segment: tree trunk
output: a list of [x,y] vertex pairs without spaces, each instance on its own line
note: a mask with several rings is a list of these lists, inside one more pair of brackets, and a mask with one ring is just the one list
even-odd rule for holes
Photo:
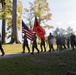
[[18,39],[17,26],[17,12],[16,14],[17,10],[16,12],[17,8],[17,0],[13,0],[13,6],[12,19],[12,34],[10,43],[20,43]]
[[[2,18],[2,43],[5,43],[5,34],[6,36],[5,29],[5,20],[6,19]],[[6,5],[5,4],[4,0],[1,0],[2,8]]]
[[5,37],[6,33],[5,32],[5,20],[2,20],[2,42],[4,45],[5,41]]

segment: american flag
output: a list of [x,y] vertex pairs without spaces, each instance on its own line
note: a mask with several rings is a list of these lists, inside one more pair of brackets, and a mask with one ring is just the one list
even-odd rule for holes
[[28,28],[24,22],[22,20],[22,33],[24,33],[24,35],[26,31],[26,37],[30,40],[32,41],[32,39],[34,34],[32,30]]

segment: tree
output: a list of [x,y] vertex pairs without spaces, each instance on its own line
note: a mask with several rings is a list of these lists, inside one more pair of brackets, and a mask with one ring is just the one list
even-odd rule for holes
[[[20,43],[19,39],[18,38],[18,33],[17,32],[19,27],[20,29],[21,21],[21,17],[19,16],[21,16],[22,12],[20,12],[20,14],[18,17],[17,15],[17,11],[18,11],[22,11],[21,10],[17,10],[17,0],[13,0],[13,6],[12,19],[12,32],[11,39],[10,43]],[[19,5],[18,9],[21,7]],[[18,19],[17,20],[17,18],[18,18]],[[18,24],[18,25],[17,26],[17,24]]]
[[47,1],[48,0],[35,0],[34,3],[30,3],[31,7],[30,5],[31,12],[32,10],[36,17],[37,16],[39,20],[39,23],[41,23],[41,21],[46,21],[51,20],[51,18],[52,14],[48,11],[50,11]]
[[28,21],[27,25],[29,25],[32,30],[33,25],[32,20],[34,17],[34,13],[30,10],[32,9],[28,9],[24,8],[24,10],[23,17],[26,18],[27,22]]
[[6,25],[6,21],[8,23],[9,20],[10,22],[10,17],[9,17],[11,14],[12,9],[11,11],[11,7],[10,3],[11,5],[11,0],[0,0],[2,5],[1,14],[1,16],[0,16],[2,20],[2,43],[5,43],[5,39],[6,33],[5,29]]
[[[29,25],[31,25],[30,27],[33,28],[31,26],[32,26],[34,25],[30,24],[33,18],[33,17],[37,16],[38,21],[41,26],[43,22],[44,26],[45,24],[45,22],[49,20],[51,20],[52,13],[51,15],[49,7],[47,1],[48,0],[35,0],[34,3],[29,2],[30,5],[30,9],[25,9],[26,12],[30,12],[30,14],[31,14],[29,18],[27,19],[27,17],[25,18],[29,21]],[[49,27],[52,28],[54,27],[46,24],[47,25],[43,28],[48,28],[49,30]]]
[[[2,41],[3,41],[3,43],[5,43],[5,35],[6,35],[6,32],[5,32],[5,23],[7,23],[8,26],[8,31],[10,29],[14,30],[14,29],[16,29],[16,28],[12,28],[13,26],[12,26],[13,24],[12,23],[13,21],[12,21],[12,17],[13,17],[12,15],[12,0],[1,0],[1,4],[2,4],[2,13],[0,14],[0,18],[2,19]],[[17,9],[17,11],[14,12],[17,13],[19,15],[15,16],[14,18],[16,17],[17,20],[16,21],[17,22],[17,29],[20,29],[21,26],[22,5],[21,4],[22,4],[19,0],[18,1],[19,2],[17,8],[14,8],[14,9]],[[10,36],[10,37],[12,37],[13,34],[11,34],[8,37]],[[1,15],[2,15],[2,18],[1,18]],[[11,40],[14,40],[11,38]],[[16,35],[16,33],[15,34]],[[16,0],[17,1],[17,0]],[[14,15],[14,14],[13,15]],[[15,26],[14,27],[15,27]],[[15,36],[16,37],[16,36]],[[10,43],[11,43],[11,42]]]
[[65,35],[66,30],[62,28],[60,28],[60,32],[61,30],[62,35]]
[[[32,28],[33,25],[31,23],[32,19],[36,16],[37,16],[39,23],[44,23],[44,25],[46,21],[51,20],[51,18],[52,14],[48,11],[50,11],[47,1],[48,0],[35,0],[33,3],[29,2],[30,6],[30,9],[25,8],[25,12],[28,13],[29,13],[29,17],[27,16],[28,17],[24,17],[28,20],[29,24],[30,25],[32,25],[30,27]],[[46,28],[48,28],[48,26],[50,26],[50,25],[45,25],[47,26]]]
[[[10,20],[9,24],[8,28],[9,26],[8,30],[9,29],[11,28],[11,30],[12,28],[11,33],[7,38],[11,37],[11,41],[8,43],[20,43],[19,39],[18,38],[18,30],[20,30],[22,22],[21,20],[22,10],[22,2],[19,0],[15,1],[13,0],[12,9],[12,19]],[[12,23],[11,24],[11,22],[12,22]],[[10,25],[11,25],[11,26],[10,27]],[[14,33],[13,34],[13,32],[14,32]]]
[[69,26],[66,30],[67,36],[70,36],[71,33],[73,33],[73,29],[70,27]]
[[[4,19],[5,13],[5,11],[2,15],[1,13],[2,17],[2,43],[5,43],[5,17]],[[6,7],[5,6],[5,0],[0,0],[1,4],[2,4],[2,8]],[[3,13],[3,10],[2,11]],[[3,15],[3,14],[4,14],[4,15]]]

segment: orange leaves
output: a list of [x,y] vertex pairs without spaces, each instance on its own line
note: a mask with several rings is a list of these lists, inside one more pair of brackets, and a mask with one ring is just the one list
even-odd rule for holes
[[43,17],[47,20],[48,20],[52,19],[50,17],[53,15],[50,13],[49,13]]
[[49,28],[47,29],[54,28],[54,27],[49,25],[45,25],[45,26],[42,27],[45,28]]

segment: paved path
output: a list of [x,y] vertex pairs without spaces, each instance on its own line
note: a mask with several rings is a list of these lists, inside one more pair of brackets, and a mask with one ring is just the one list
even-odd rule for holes
[[[30,53],[15,53],[11,54],[12,53],[8,54],[3,55],[5,56],[0,56],[0,59],[4,59],[17,57],[21,56],[30,55]],[[72,51],[72,49],[67,49],[65,50],[58,50],[50,52],[46,51],[47,52],[40,52],[40,54],[45,54],[48,53],[46,54],[51,53],[56,53],[65,52]],[[36,52],[33,54],[38,54]]]
[[11,54],[12,53],[8,54],[3,55],[5,56],[0,56],[0,59],[4,59],[17,57],[22,56],[28,55],[28,53],[15,53]]

